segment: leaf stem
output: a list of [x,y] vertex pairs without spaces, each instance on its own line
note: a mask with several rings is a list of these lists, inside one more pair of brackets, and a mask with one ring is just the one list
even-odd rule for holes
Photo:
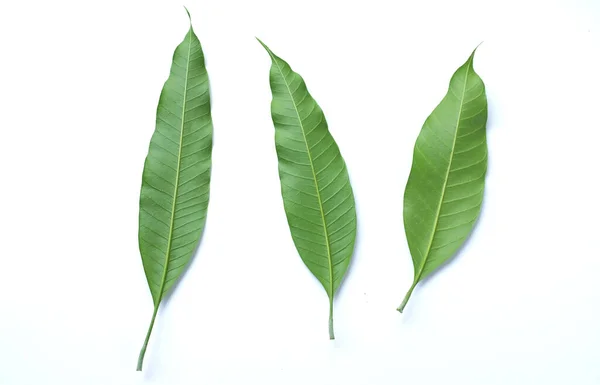
[[401,304],[397,309],[400,313],[402,313],[410,298],[412,293],[418,282],[418,280],[415,280],[407,293],[404,298]]
[[330,340],[334,340],[335,339],[333,323],[333,299],[330,298],[329,320],[329,336]]
[[152,331],[158,310],[159,306],[160,305],[156,304],[153,313],[152,317],[146,336],[142,347],[139,356],[137,366],[137,371],[142,371],[143,362],[147,347]]

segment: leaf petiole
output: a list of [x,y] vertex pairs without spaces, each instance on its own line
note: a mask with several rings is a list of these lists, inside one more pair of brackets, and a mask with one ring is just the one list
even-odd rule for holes
[[138,371],[142,371],[143,362],[146,351],[152,331],[153,327],[155,321],[159,306],[155,305],[152,317],[146,336],[138,358],[137,366],[136,370]]
[[335,339],[333,323],[333,301],[334,300],[330,299],[329,319],[329,336],[330,340],[334,340]]
[[402,313],[410,298],[414,289],[416,286],[418,282],[418,280],[415,280],[411,286],[409,290],[406,294],[401,304],[397,309],[400,313]]

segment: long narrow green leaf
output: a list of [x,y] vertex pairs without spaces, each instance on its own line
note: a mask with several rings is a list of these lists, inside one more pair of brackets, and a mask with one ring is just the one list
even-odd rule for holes
[[192,256],[199,241],[205,222],[209,196],[212,143],[212,121],[210,111],[209,85],[201,45],[191,26],[183,42],[175,49],[170,75],[163,87],[157,109],[156,128],[152,137],[144,167],[140,199],[139,228],[139,246],[145,272],[154,303],[154,310],[145,340],[139,356],[137,371],[141,370],[145,353],[161,300],[181,275]]
[[481,209],[487,164],[486,125],[487,117],[487,103],[484,84],[473,68],[474,51],[465,64],[458,69],[451,79],[448,92],[441,102],[427,119],[416,142],[412,167],[405,191],[404,202],[404,221],[406,234],[414,265],[414,281],[398,310],[402,312],[417,284],[451,257],[464,242],[472,230]]
[[333,298],[347,270],[354,247],[356,232],[356,216],[354,198],[345,163],[335,142],[329,131],[323,112],[309,93],[303,80],[285,61],[275,55],[266,45],[261,43],[271,57],[270,84],[273,96],[271,111],[275,129],[275,138],[283,202],[292,237],[299,254],[308,268],[322,284],[329,298],[329,337],[334,340],[333,319]]

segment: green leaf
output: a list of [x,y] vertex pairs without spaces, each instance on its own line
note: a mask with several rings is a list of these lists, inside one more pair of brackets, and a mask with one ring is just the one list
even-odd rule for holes
[[473,68],[474,51],[467,61],[452,76],[447,94],[426,120],[415,144],[413,162],[404,197],[404,222],[406,234],[414,266],[414,281],[398,310],[402,312],[417,284],[455,254],[471,232],[481,209],[487,163],[486,126],[487,116],[487,103],[484,84]]
[[174,53],[170,75],[163,87],[157,109],[156,128],[152,137],[144,167],[140,199],[139,230],[139,246],[145,272],[154,303],[154,310],[149,328],[139,357],[137,370],[141,370],[146,349],[161,300],[181,275],[192,257],[204,227],[209,197],[212,143],[212,122],[210,110],[209,84],[201,45],[190,24],[189,32]]
[[354,247],[356,232],[356,216],[354,198],[345,163],[335,142],[329,131],[323,112],[309,93],[303,80],[285,61],[278,57],[264,44],[259,41],[271,56],[270,85],[273,96],[271,107],[272,118],[275,126],[275,138],[284,207],[293,240],[300,256],[307,267],[322,284],[329,298],[329,338],[334,340],[333,321],[333,298],[347,270]]

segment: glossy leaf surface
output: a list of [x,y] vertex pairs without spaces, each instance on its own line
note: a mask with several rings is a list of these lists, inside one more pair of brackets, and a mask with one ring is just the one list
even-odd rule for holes
[[482,202],[487,164],[486,126],[487,116],[487,103],[484,84],[473,68],[474,51],[467,61],[452,76],[447,94],[425,122],[416,142],[412,167],[405,191],[404,202],[404,222],[406,234],[414,266],[414,281],[398,311],[402,312],[415,286],[455,254],[471,232],[479,214]]
[[139,228],[139,246],[145,272],[154,303],[154,311],[151,322],[138,362],[138,370],[141,370],[145,352],[161,300],[180,276],[193,255],[204,227],[209,197],[212,142],[212,123],[210,111],[209,86],[201,44],[190,26],[189,32],[174,53],[170,75],[163,87],[157,109],[156,127],[152,137],[144,167],[140,199]]
[[283,60],[274,54],[267,46],[262,44],[271,57],[270,84],[273,97],[271,105],[271,111],[275,129],[275,138],[284,207],[293,240],[300,256],[308,268],[324,287],[329,299],[330,308],[329,329],[330,338],[334,339],[333,324],[333,298],[348,268],[354,246],[356,234],[356,216],[354,198],[346,166],[338,147],[329,131],[323,111],[309,93],[303,79]]

